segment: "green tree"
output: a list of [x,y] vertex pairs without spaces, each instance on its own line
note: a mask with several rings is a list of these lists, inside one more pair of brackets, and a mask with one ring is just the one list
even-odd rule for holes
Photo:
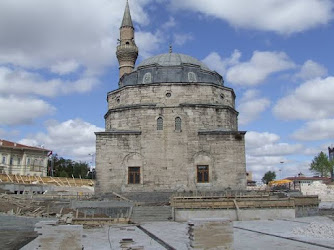
[[[82,179],[88,178],[88,173],[90,169],[87,163],[85,162],[76,162],[70,159],[67,159],[54,155],[51,160],[54,161],[53,169],[53,173],[55,177],[72,177],[72,174],[74,178],[84,178]],[[49,161],[49,165],[48,168],[50,169],[51,165],[51,161]]]
[[310,166],[309,170],[321,176],[322,177],[328,177],[330,174],[332,177],[333,173],[334,160],[329,160],[328,156],[323,152],[321,152],[316,156],[315,156],[310,165]]
[[262,179],[262,182],[266,184],[267,184],[271,181],[275,179],[276,179],[276,173],[273,171],[267,171],[264,175]]

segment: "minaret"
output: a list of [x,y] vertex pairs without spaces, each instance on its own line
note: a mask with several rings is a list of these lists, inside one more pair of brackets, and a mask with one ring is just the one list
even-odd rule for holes
[[133,71],[138,54],[138,48],[135,43],[134,38],[134,29],[131,17],[129,5],[128,1],[127,1],[122,22],[120,29],[120,43],[117,47],[116,53],[119,63],[119,73],[120,78],[126,73],[130,73]]

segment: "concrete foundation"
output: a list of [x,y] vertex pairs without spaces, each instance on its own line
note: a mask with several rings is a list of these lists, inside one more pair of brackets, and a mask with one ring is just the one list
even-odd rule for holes
[[237,215],[237,210],[227,209],[213,209],[209,210],[201,209],[174,209],[174,217],[175,221],[180,222],[185,222],[197,218],[225,218],[233,221],[242,220],[258,220],[279,219],[295,219],[295,209],[240,209]]
[[72,200],[71,203],[71,209],[78,210],[83,213],[87,214],[88,216],[97,215],[105,215],[112,218],[119,218],[130,217],[133,204],[128,202],[114,201],[98,201],[100,202],[92,201],[82,201]]
[[189,221],[188,226],[189,226],[188,231],[190,243],[189,245],[191,249],[233,249],[233,242],[234,242],[232,221],[223,218],[211,219],[196,219]]
[[11,193],[24,194],[22,193],[40,194],[44,193],[46,191],[52,191],[54,187],[50,186],[33,184],[23,184],[5,183],[0,183],[0,188]]

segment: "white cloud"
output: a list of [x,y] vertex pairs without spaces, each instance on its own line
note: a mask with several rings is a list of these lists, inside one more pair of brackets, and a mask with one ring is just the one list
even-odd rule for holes
[[234,52],[227,58],[223,58],[216,52],[211,52],[207,57],[203,59],[203,61],[209,68],[214,70],[218,72],[222,75],[224,75],[226,72],[228,67],[232,66],[239,63],[239,58],[240,60],[241,55],[240,51],[236,50],[234,50]]
[[162,29],[168,29],[176,26],[177,23],[176,22],[174,17],[169,17],[169,20],[163,24],[161,26]]
[[206,0],[185,0],[181,1],[177,0],[172,0],[172,6],[177,9],[183,9],[190,10],[218,18],[226,21],[231,25],[236,27],[266,31],[272,31],[281,34],[290,34],[303,31],[322,25],[328,24],[333,18],[333,2],[329,0],[292,0],[288,1],[268,0],[240,0],[228,1]]
[[293,92],[287,96],[279,100],[273,109],[273,113],[279,118],[287,120],[304,119],[308,120],[329,118],[334,115],[334,108],[333,110],[334,100],[333,96],[334,90],[334,77],[328,77],[324,79],[319,78],[313,79],[302,84],[297,88]]
[[249,90],[244,93],[244,95],[241,99],[240,103],[238,107],[239,115],[239,124],[242,125],[248,124],[258,118],[260,114],[266,110],[270,105],[270,100],[266,98],[260,98],[259,95],[258,91],[253,90]]
[[[81,0],[79,5],[77,1],[59,0],[55,1],[35,0],[16,1],[10,0],[1,0],[0,5],[1,14],[0,17],[0,32],[1,36],[0,51],[0,63],[7,63],[27,68],[47,68],[59,73],[67,73],[76,68],[75,62],[80,62],[80,65],[90,73],[98,73],[106,67],[116,62],[115,50],[119,36],[119,29],[124,11],[125,1],[113,0]],[[132,17],[136,24],[146,25],[149,21],[147,14],[142,8],[153,0],[142,0],[138,1],[131,1],[130,5]],[[58,65],[59,62],[67,62],[67,67]]]
[[62,75],[64,75],[75,72],[79,67],[80,66],[79,63],[74,60],[66,60],[68,61],[64,61],[58,62],[55,64],[51,66],[51,72],[56,73]]
[[20,141],[20,143],[33,146],[40,145],[44,145],[44,147],[51,150],[61,156],[74,158],[74,160],[90,160],[90,156],[87,155],[95,152],[95,136],[94,132],[104,131],[104,129],[79,119],[69,120],[61,123],[55,121],[51,121],[46,124],[47,133],[39,133],[28,137]]
[[[164,43],[163,34],[160,32],[153,33],[149,32],[137,32],[136,35],[136,43],[139,48],[140,48],[139,53],[139,55],[145,58],[152,56],[152,52],[157,51],[160,47],[161,43]],[[168,50],[166,46],[166,54]]]
[[314,149],[305,148],[302,144],[292,144],[280,142],[280,138],[277,134],[266,132],[260,132],[250,131],[246,133],[245,143],[246,141],[246,160],[247,170],[253,172],[253,175],[256,180],[260,180],[266,171],[275,171],[278,178],[279,178],[279,170],[282,169],[282,177],[287,176],[294,176],[300,172],[308,173],[308,167],[300,166],[300,162],[297,162],[290,158],[296,155],[310,155],[311,151],[314,152]]
[[301,153],[301,152],[303,149],[304,148],[302,144],[295,144],[291,145],[287,143],[279,143],[275,144],[272,144],[264,145],[261,147],[251,150],[252,155],[257,156],[274,156],[279,155],[277,156],[284,155],[291,155]]
[[175,44],[179,46],[181,46],[188,42],[189,41],[193,40],[193,36],[191,34],[185,33],[176,33],[172,36],[174,37],[173,41],[174,40],[173,44]]
[[51,115],[55,110],[55,108],[42,100],[30,98],[18,98],[13,96],[7,97],[0,97],[0,125],[12,125],[27,124],[31,124],[37,118],[47,115]]
[[313,79],[319,77],[323,77],[327,76],[327,68],[322,65],[315,62],[311,60],[307,60],[303,65],[301,68],[300,72],[299,72],[294,76],[297,78],[303,79],[304,80],[308,80]]
[[286,158],[281,156],[255,157],[250,155],[246,155],[246,159],[247,171],[251,171],[253,175],[253,180],[260,181],[264,175],[267,171],[274,171],[276,172],[276,176],[279,177],[279,169],[284,166],[279,162],[286,162],[287,160]]
[[262,133],[251,131],[246,134],[246,144],[247,154],[254,156],[285,156],[295,154],[303,153],[304,146],[300,144],[293,144],[283,143],[279,142],[280,138],[278,135],[266,132]]
[[261,132],[263,133],[252,131],[250,131],[246,133],[246,138],[245,140],[246,144],[246,148],[250,148],[250,149],[259,147],[263,145],[272,144],[277,142],[281,139],[280,138],[277,134],[275,134],[267,132]]
[[17,137],[19,135],[19,131],[17,130],[6,130],[2,128],[0,128],[0,138],[4,139],[8,139],[7,140],[12,137]]
[[242,85],[251,86],[257,85],[261,83],[271,74],[282,71],[294,68],[295,65],[284,52],[254,51],[252,58],[247,62],[243,62],[236,65],[228,69],[226,76],[227,81],[231,83]]
[[309,122],[308,122],[301,128],[293,133],[293,138],[304,141],[311,141],[327,139],[334,139],[334,119],[320,119],[322,120],[317,120]]
[[12,69],[5,67],[0,67],[0,93],[3,95],[37,95],[51,97],[56,96],[61,94],[80,93],[88,92],[95,86],[99,83],[97,79],[92,77],[83,78],[75,81],[63,80],[59,78],[57,79],[45,80],[41,75],[37,73],[33,73],[20,69]]

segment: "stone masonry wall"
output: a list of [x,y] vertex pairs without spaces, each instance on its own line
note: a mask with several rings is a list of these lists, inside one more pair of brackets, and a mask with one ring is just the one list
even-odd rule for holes
[[[140,191],[145,192],[160,191],[221,190],[226,188],[237,189],[245,189],[246,181],[244,134],[237,131],[237,113],[234,109],[234,98],[231,89],[208,85],[204,86],[190,85],[164,86],[126,87],[114,92],[108,96],[110,110],[106,117],[106,132],[98,133],[96,143],[97,193]],[[128,167],[141,167],[141,184],[128,184]],[[209,165],[209,183],[197,183],[197,165]],[[182,121],[182,131],[175,131],[175,117],[180,117]],[[163,117],[163,130],[157,130],[157,117]],[[117,105],[117,96],[122,98],[121,103],[122,107]],[[171,91],[171,97],[166,97],[165,93]],[[130,107],[126,105],[142,103],[139,105]],[[224,93],[224,99],[219,96]]]
[[[167,83],[165,84],[147,84],[128,86],[108,93],[108,108],[111,109],[120,108],[125,106],[143,104],[157,104],[161,106],[175,106],[186,103],[197,104],[225,105],[232,108],[235,108],[235,98],[233,90],[229,88],[212,84],[189,83],[173,84]],[[170,93],[171,97],[166,97],[166,93]]]

